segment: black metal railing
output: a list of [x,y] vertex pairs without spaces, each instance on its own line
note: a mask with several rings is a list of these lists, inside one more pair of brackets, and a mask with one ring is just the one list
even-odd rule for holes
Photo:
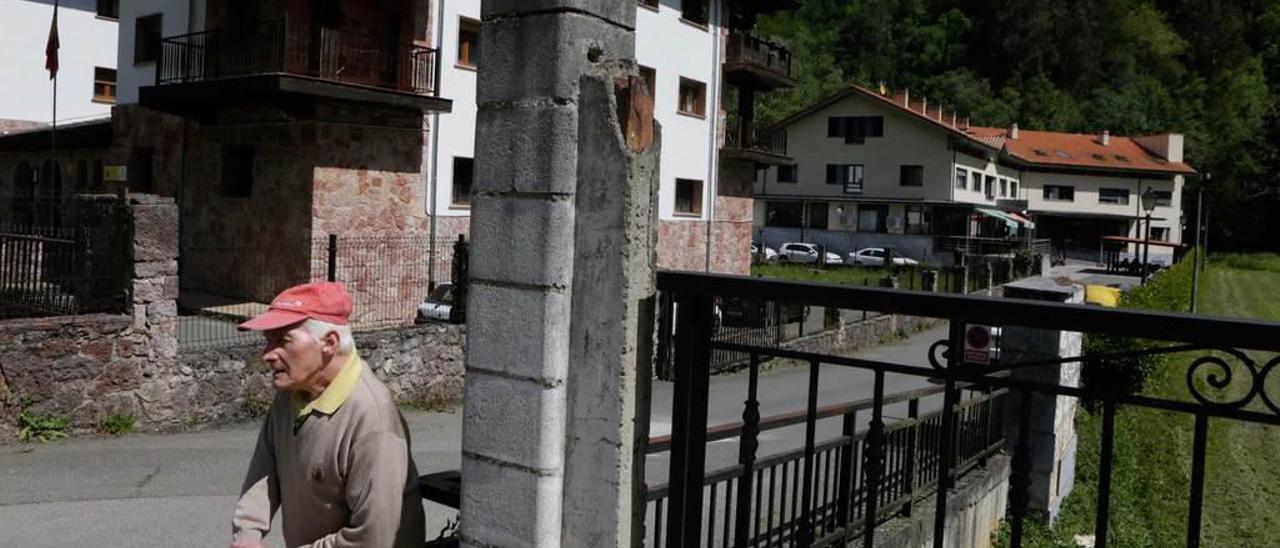
[[1051,241],[1047,239],[971,237],[959,236],[934,236],[934,250],[938,253],[944,253],[958,250],[966,254],[975,255],[995,255],[1006,254],[1023,251],[1040,254],[1047,256],[1051,254]]
[[434,77],[437,50],[410,43],[391,43],[385,38],[325,28],[294,17],[261,22],[251,27],[212,30],[162,38],[156,78],[157,85],[196,82],[264,74],[288,74],[426,95],[436,91]]
[[60,200],[15,196],[0,197],[0,284],[0,318],[40,317],[98,313],[124,313],[132,266],[129,221],[118,203],[109,197],[105,200]]
[[726,64],[743,64],[755,66],[766,71],[775,73],[788,78],[792,77],[791,54],[787,48],[764,39],[748,32],[734,30],[730,32],[726,46]]
[[296,245],[212,245],[194,241],[181,248],[178,338],[181,351],[194,351],[259,344],[261,335],[237,331],[237,324],[263,312],[276,294],[291,286],[312,281],[330,280],[345,283],[353,302],[351,325],[356,332],[411,325],[418,321],[418,307],[431,291],[432,284],[451,283],[456,241],[439,237],[435,243],[436,261],[428,260],[433,248],[428,236],[333,236],[302,240]]
[[[755,546],[874,545],[880,517],[903,505],[901,470],[912,470],[925,477],[917,485],[935,484],[945,494],[978,454],[971,437],[994,443],[994,426],[976,430],[971,409],[984,409],[962,394],[965,389],[990,390],[1008,412],[976,411],[979,415],[1004,416],[1005,448],[1011,455],[1010,546],[1020,547],[1032,495],[1032,405],[1034,401],[1090,400],[1103,409],[1094,547],[1107,546],[1112,464],[1116,406],[1125,405],[1190,415],[1195,421],[1188,499],[1187,546],[1200,546],[1206,443],[1212,421],[1237,421],[1280,426],[1280,398],[1273,378],[1280,367],[1280,323],[1096,307],[1039,301],[811,283],[793,283],[758,278],[661,271],[657,283],[665,307],[678,312],[661,333],[659,351],[674,355],[670,439],[655,445],[670,456],[664,488],[644,491],[644,500],[655,503],[643,542],[666,547]],[[775,346],[716,340],[716,299],[754,298],[784,306],[813,306],[945,319],[948,332],[922,355],[892,362]],[[1185,355],[1186,378],[1186,394],[1161,396],[1121,393],[1034,374],[1038,368],[1089,362],[1103,365],[1133,357],[1134,351],[1062,356],[1064,334],[1101,334],[1145,340],[1142,355]],[[804,427],[803,449],[776,457],[760,456],[767,422],[759,417],[759,395],[769,390],[770,379],[758,377],[759,364],[766,358],[788,359],[808,369],[808,394],[797,398],[805,410],[787,420]],[[819,421],[834,412],[819,409],[819,385],[830,370],[847,368],[872,374],[873,395],[860,416],[871,415],[863,429],[842,428],[842,435],[825,443],[818,438]],[[905,437],[927,439],[937,450],[904,451],[897,433],[915,423],[887,418],[886,408],[898,399],[886,391],[886,377],[940,381],[940,419]],[[707,430],[710,365],[717,350],[750,355],[751,367],[740,424]],[[974,326],[999,326],[1007,343],[1011,330],[1023,330],[1025,341],[1041,340],[1047,331],[1055,342],[1051,351],[1025,352],[1006,347],[989,363],[986,352],[973,353],[965,337]],[[933,496],[933,546],[954,545],[947,542],[948,496]],[[738,439],[737,465],[720,469],[709,455],[709,441]],[[790,480],[776,494],[764,486],[765,472]],[[911,454],[926,462],[904,469],[892,459]],[[832,484],[825,470],[833,458],[844,475]],[[787,515],[778,515],[777,501],[787,492]]]
[[[932,387],[884,397],[882,405],[907,404],[906,416],[885,425],[881,440],[874,439],[870,428],[858,428],[858,414],[873,411],[873,398],[819,408],[814,413],[816,420],[839,420],[840,435],[815,443],[810,456],[803,447],[756,459],[748,453],[736,464],[715,469],[704,475],[703,488],[708,507],[704,515],[707,546],[795,545],[805,536],[811,543],[835,535],[851,524],[864,523],[870,487],[860,469],[869,456],[883,450],[882,484],[878,485],[875,523],[899,515],[910,516],[916,504],[936,488],[943,415],[940,409],[921,414],[921,402],[943,392],[943,387]],[[1002,421],[1006,389],[977,395],[954,406],[958,433],[956,476],[962,476],[1003,447]],[[743,421],[708,428],[706,442],[737,440],[741,444],[766,432],[806,424],[807,413],[799,412],[759,419],[756,427],[745,433]],[[662,514],[671,493],[668,483],[647,488],[645,518],[654,547],[666,540]],[[646,448],[649,456],[671,451],[671,436],[651,437]],[[751,366],[747,397],[753,401],[759,388],[759,360]],[[811,510],[808,517],[799,512],[802,491]],[[811,457],[815,472],[805,473],[806,457]]]
[[778,156],[787,156],[787,134],[785,130],[766,130],[758,128],[750,124],[744,125],[738,117],[732,117],[726,120],[725,133],[725,148],[756,151]]

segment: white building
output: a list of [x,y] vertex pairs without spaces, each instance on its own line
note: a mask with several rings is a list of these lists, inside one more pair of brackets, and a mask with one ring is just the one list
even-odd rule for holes
[[[57,118],[59,123],[70,123],[108,116],[116,96],[116,68],[117,2],[101,0],[66,0],[58,3],[59,65],[57,84]],[[0,66],[0,134],[49,124],[53,120],[54,84],[45,68],[47,43],[54,11],[52,0],[0,0]]]
[[[725,0],[643,0],[636,3],[636,59],[655,97],[654,114],[662,129],[659,208],[660,221],[659,264],[664,267],[746,273],[751,208],[737,199],[747,193],[726,191],[721,182],[723,164],[720,156],[727,118],[719,103],[735,70],[725,64],[731,56],[748,57],[763,50],[762,58],[786,57],[785,74],[776,66],[753,66],[763,77],[744,83],[748,103],[754,90],[766,91],[795,84],[789,77],[789,59],[784,49],[760,41],[747,48],[729,47],[741,35],[727,24],[735,10],[771,11],[793,7],[790,2],[736,2]],[[440,2],[437,41],[441,62],[441,95],[453,99],[453,111],[435,120],[430,161],[431,208],[440,234],[465,233],[468,218],[476,119],[476,69],[479,45],[480,0],[445,0]],[[764,153],[745,158],[749,174],[755,163],[781,161],[780,155]]]
[[[1097,258],[1105,237],[1141,239],[1146,219],[1138,198],[1150,188],[1158,198],[1152,216],[1152,240],[1175,244],[1181,243],[1183,176],[1196,173],[1183,162],[1181,134],[1129,138],[1100,134],[1076,134],[969,126],[967,120],[924,98],[904,93],[893,96],[852,85],[781,122],[795,165],[770,169],[756,182],[755,224],[768,245],[799,239],[819,243],[841,252],[883,245],[930,262],[946,262],[955,246],[1000,239],[1015,242],[1047,238],[1057,248],[1081,257]],[[1172,248],[1162,245],[1151,250],[1152,260],[1167,261]]]

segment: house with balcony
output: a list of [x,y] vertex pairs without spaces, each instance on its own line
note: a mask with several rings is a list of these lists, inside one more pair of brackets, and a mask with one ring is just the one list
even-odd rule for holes
[[756,236],[770,246],[793,240],[818,243],[840,253],[867,247],[892,247],[898,253],[935,264],[950,264],[957,251],[974,254],[1008,253],[1025,247],[1044,254],[1050,247],[1087,260],[1101,260],[1104,241],[1123,243],[1121,252],[1136,257],[1138,241],[1146,231],[1146,216],[1138,197],[1149,191],[1157,198],[1151,217],[1152,238],[1162,244],[1152,250],[1152,261],[1169,261],[1181,242],[1181,190],[1184,177],[1196,173],[1183,162],[1181,134],[1121,138],[1104,131],[1094,135],[971,126],[968,119],[922,96],[849,86],[778,123],[773,130],[784,132],[794,164],[777,166],[762,172],[754,187]]
[[[757,94],[795,86],[790,51],[753,33],[757,16],[798,7],[793,0],[636,0],[635,55],[642,76],[654,97],[654,114],[662,129],[658,260],[661,267],[688,270],[746,273],[750,265],[749,246],[752,219],[751,186],[757,167],[789,162],[784,143],[773,134],[755,128],[753,105]],[[430,207],[436,233],[450,236],[467,232],[475,152],[476,68],[487,52],[480,52],[480,0],[462,0],[439,3],[441,32],[436,43],[441,58],[440,93],[453,100],[451,113],[432,120],[435,133],[428,150]]]

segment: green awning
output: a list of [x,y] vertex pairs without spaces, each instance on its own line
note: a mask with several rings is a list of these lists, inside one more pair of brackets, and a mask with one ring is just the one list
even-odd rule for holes
[[1003,221],[1011,232],[1016,232],[1022,223],[1019,221],[1001,211],[995,209],[976,207],[975,210],[979,213],[998,220]]

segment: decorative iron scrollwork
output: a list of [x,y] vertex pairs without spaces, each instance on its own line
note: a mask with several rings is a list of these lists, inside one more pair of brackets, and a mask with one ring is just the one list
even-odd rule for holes
[[929,347],[928,354],[928,360],[930,365],[935,369],[941,371],[947,369],[947,363],[949,362],[951,349],[949,339],[942,339],[935,342]]
[[[1272,360],[1261,371],[1253,359],[1243,352],[1232,349],[1220,349],[1222,353],[1228,354],[1229,358],[1213,354],[1202,356],[1193,361],[1187,369],[1186,382],[1190,395],[1203,405],[1221,409],[1239,409],[1249,404],[1257,394],[1261,394],[1261,399],[1275,412],[1280,414],[1280,410],[1266,393],[1264,384],[1266,375],[1274,368],[1280,356]],[[1236,381],[1238,367],[1242,367],[1247,374],[1246,380],[1248,384],[1238,384],[1243,388],[1247,388],[1241,396],[1226,400],[1216,399],[1205,393],[1195,380],[1202,377],[1204,382],[1218,391],[1225,391]]]
[[1280,403],[1268,393],[1268,379],[1271,374],[1280,369],[1280,354],[1270,360],[1261,370],[1256,377],[1256,391],[1265,405],[1275,414],[1280,415]]

